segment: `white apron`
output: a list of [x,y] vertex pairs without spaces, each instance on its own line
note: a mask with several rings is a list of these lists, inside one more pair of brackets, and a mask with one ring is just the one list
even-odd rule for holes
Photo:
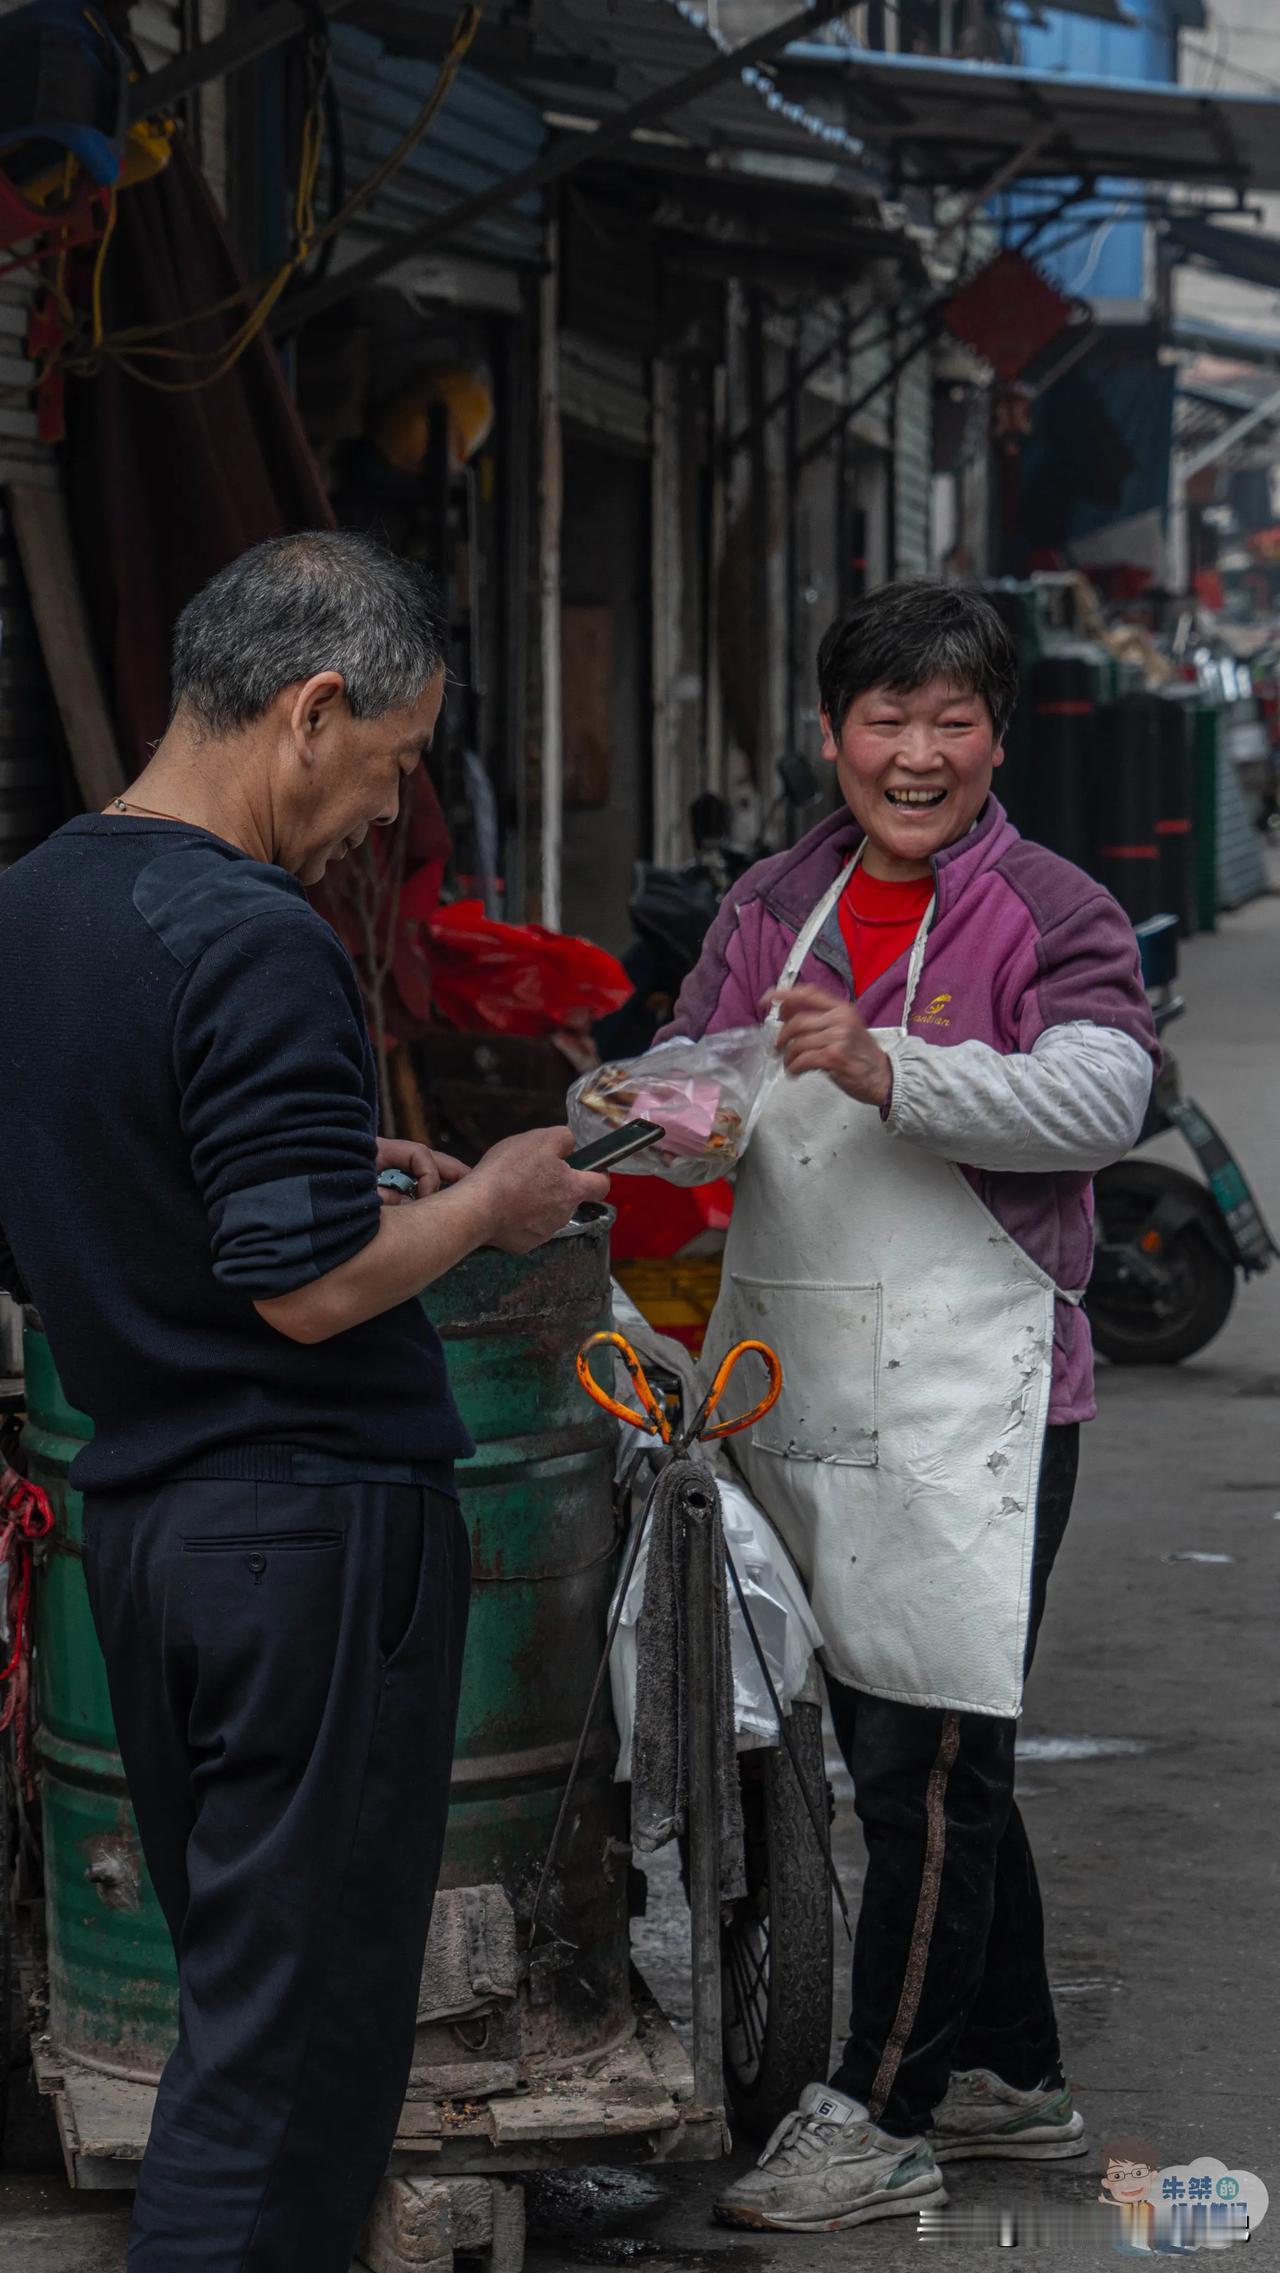
[[[763,1338],[779,1353],[785,1381],[779,1402],[751,1434],[733,1439],[733,1458],[795,1557],[824,1635],[828,1668],[846,1684],[901,1702],[1011,1717],[1020,1712],[1037,1484],[1050,1393],[1055,1286],[984,1207],[960,1168],[893,1137],[874,1107],[846,1097],[824,1073],[768,1074],[737,1184],[720,1297],[706,1336],[709,1361],[740,1338]],[[856,864],[855,854],[798,937],[779,983],[792,985]],[[901,1028],[905,1035],[923,964],[932,903],[912,947]]]

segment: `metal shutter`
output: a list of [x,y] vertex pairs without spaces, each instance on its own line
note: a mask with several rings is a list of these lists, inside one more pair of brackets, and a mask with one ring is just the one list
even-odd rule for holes
[[650,449],[651,415],[648,369],[643,359],[577,332],[565,330],[560,333],[560,378],[562,415],[566,420],[606,440],[644,454]]
[[898,383],[894,480],[895,486],[896,575],[905,576],[926,575],[931,563],[932,449],[932,372],[928,353],[921,353],[908,364]]

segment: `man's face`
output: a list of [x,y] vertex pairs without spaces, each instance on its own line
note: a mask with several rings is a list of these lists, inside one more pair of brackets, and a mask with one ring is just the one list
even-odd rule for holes
[[924,874],[936,853],[965,835],[987,800],[994,768],[1004,760],[985,699],[938,679],[908,694],[879,686],[855,696],[836,738],[825,712],[822,717],[824,758],[834,763],[846,802],[869,839],[867,860],[871,872],[890,878]]
[[416,705],[371,719],[354,719],[342,693],[305,718],[309,757],[282,853],[282,862],[308,886],[319,882],[327,867],[361,845],[372,826],[390,826],[398,815],[403,784],[426,754],[443,705],[445,680],[443,667],[433,676]]

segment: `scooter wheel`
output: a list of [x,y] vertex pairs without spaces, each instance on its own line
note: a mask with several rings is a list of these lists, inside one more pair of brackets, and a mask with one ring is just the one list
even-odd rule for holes
[[[1098,1245],[1112,1267],[1098,1274],[1086,1301],[1095,1347],[1114,1363],[1128,1365],[1175,1364],[1206,1347],[1224,1326],[1236,1294],[1236,1268],[1215,1237],[1213,1203],[1198,1181],[1160,1163],[1126,1160],[1102,1172],[1095,1181]],[[1158,1203],[1172,1192],[1194,1204],[1194,1213],[1154,1256],[1139,1244]],[[1139,1267],[1128,1287],[1118,1283],[1116,1267],[1130,1248]]]
[[[834,1954],[831,1894],[826,1847],[819,1841],[789,1754],[780,1748],[740,1754],[747,1891],[722,1925],[724,2073],[728,2102],[738,2126],[753,2142],[762,2143],[796,2104],[806,2085],[826,2075],[830,2048]],[[792,1735],[818,1821],[826,1823],[829,1808],[820,1708],[797,1701],[791,1712]]]

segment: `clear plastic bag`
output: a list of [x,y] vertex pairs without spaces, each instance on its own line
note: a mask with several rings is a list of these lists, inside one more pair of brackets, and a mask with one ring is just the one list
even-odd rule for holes
[[658,1122],[666,1132],[662,1142],[613,1167],[612,1174],[660,1175],[677,1184],[690,1186],[718,1180],[737,1162],[745,1146],[770,1053],[770,1037],[765,1026],[731,1029],[695,1042],[684,1038],[662,1043],[640,1057],[604,1065],[581,1077],[569,1091],[567,1105],[569,1125],[580,1146],[633,1119]]

